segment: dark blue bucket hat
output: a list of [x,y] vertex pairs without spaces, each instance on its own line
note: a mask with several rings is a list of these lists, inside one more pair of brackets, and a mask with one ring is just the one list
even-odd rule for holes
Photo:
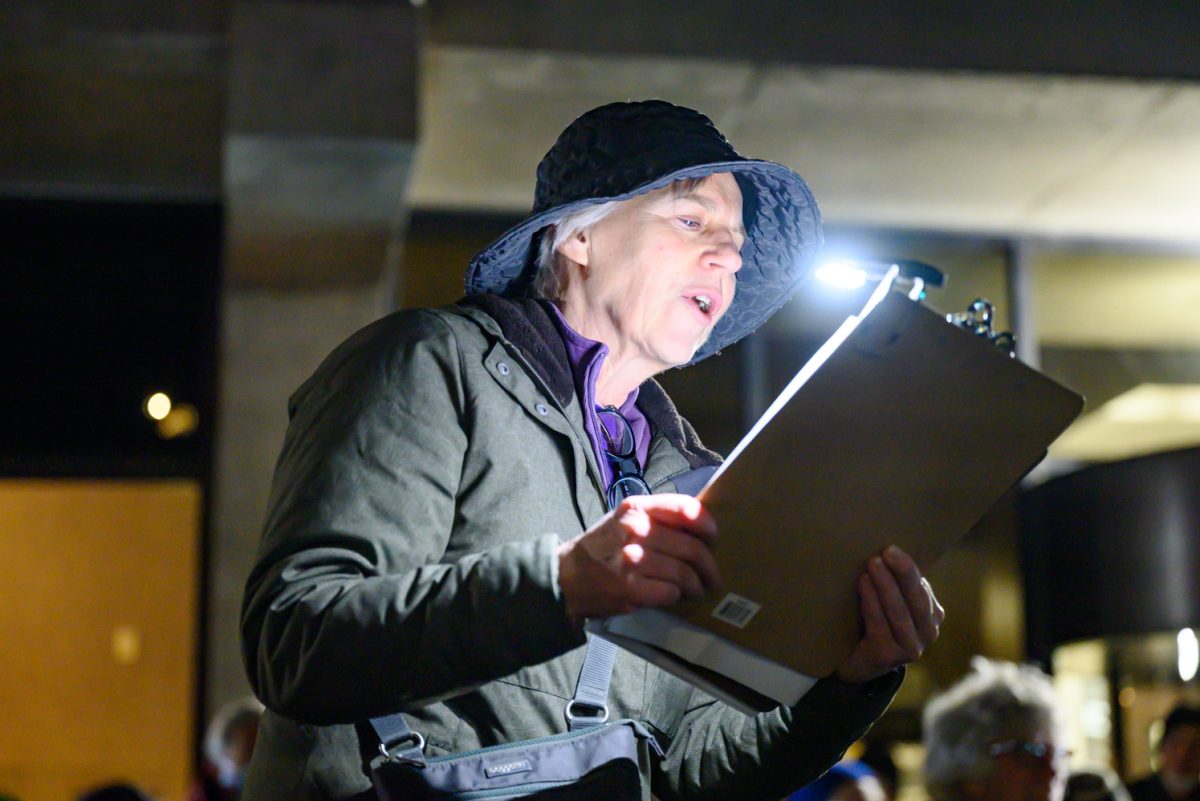
[[742,192],[744,224],[747,232],[734,302],[692,360],[697,362],[755,330],[783,305],[812,270],[823,241],[818,207],[805,181],[791,169],[776,163],[745,158],[737,153],[708,117],[699,112],[658,100],[607,104],[583,114],[566,128],[539,165],[532,213],[471,260],[465,284],[469,293],[526,294],[535,275],[538,233],[564,216],[589,205],[630,198],[681,180],[725,171],[734,175]]

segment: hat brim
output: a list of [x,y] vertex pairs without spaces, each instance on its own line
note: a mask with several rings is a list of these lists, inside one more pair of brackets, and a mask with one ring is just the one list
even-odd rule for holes
[[466,280],[466,292],[508,294],[528,286],[535,259],[533,244],[536,233],[571,212],[596,204],[629,199],[682,179],[703,177],[720,172],[733,173],[743,194],[743,215],[748,234],[741,250],[742,262],[734,302],[689,363],[698,362],[754,331],[782,307],[812,271],[823,242],[819,209],[805,181],[791,169],[773,162],[748,159],[697,165],[677,170],[620,195],[585,199],[535,213],[503,234],[469,263]]

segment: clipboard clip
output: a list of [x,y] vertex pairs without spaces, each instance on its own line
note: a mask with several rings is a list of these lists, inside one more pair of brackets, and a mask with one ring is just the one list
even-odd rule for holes
[[1015,335],[1009,331],[997,332],[994,327],[995,319],[995,306],[989,301],[982,298],[976,298],[965,312],[951,313],[946,315],[947,322],[967,330],[976,335],[989,341],[995,346],[1015,358],[1016,340]]

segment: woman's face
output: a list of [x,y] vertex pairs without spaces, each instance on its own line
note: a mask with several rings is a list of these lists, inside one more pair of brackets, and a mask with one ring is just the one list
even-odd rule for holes
[[566,242],[560,251],[579,266],[570,278],[564,302],[573,325],[580,314],[587,321],[580,332],[606,342],[614,350],[646,363],[651,373],[688,362],[732,303],[735,290],[735,275],[741,266],[740,249],[746,237],[742,220],[742,196],[735,178],[727,172],[710,176],[688,192],[675,196],[670,186],[620,203],[613,212],[586,232]]
[[993,745],[992,771],[983,781],[967,783],[966,794],[970,801],[1062,801],[1067,775],[1067,756],[1065,750],[1056,744],[1048,732],[1040,731],[1027,737],[1002,741]]

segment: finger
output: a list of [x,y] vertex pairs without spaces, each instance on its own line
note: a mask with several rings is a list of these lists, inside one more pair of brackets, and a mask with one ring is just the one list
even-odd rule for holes
[[691,599],[697,599],[705,595],[705,589],[700,577],[688,564],[651,549],[644,548],[637,544],[631,544],[624,547],[626,558],[632,569],[632,575],[642,578],[668,583],[678,587],[682,596]]
[[654,522],[645,536],[635,536],[630,539],[647,548],[687,564],[699,577],[707,590],[716,591],[721,588],[722,582],[714,554],[705,542],[683,531]]
[[678,602],[683,596],[682,590],[678,584],[633,572],[628,574],[626,579],[628,600],[634,608],[670,606]]
[[938,600],[928,580],[923,577],[922,580],[926,587],[933,605],[935,620],[939,628],[944,623],[945,617],[945,610]]
[[[654,523],[646,536],[631,536],[631,543],[640,546],[648,553],[676,562],[698,578],[701,592],[719,590],[721,586],[720,572],[711,550],[700,540],[684,532]],[[670,578],[669,574],[660,577]]]
[[648,533],[652,524],[652,518],[640,505],[629,503],[630,499],[625,499],[609,514],[621,532],[622,544],[632,535],[644,535]]
[[620,553],[620,549],[635,532],[648,532],[650,527],[650,518],[644,511],[636,507],[624,507],[620,506],[605,515],[596,525],[586,531],[580,537],[580,541],[586,553],[596,560],[604,561]]
[[864,638],[875,642],[886,643],[891,641],[892,635],[882,606],[871,577],[865,573],[860,576],[858,583],[860,609],[864,630]]
[[891,571],[909,608],[923,650],[937,638],[939,623],[936,618],[936,600],[932,595],[932,588],[924,578],[916,564],[906,553],[896,546],[891,546],[884,551],[884,560]]
[[945,618],[945,611],[938,600],[930,582],[923,575],[920,580],[922,588],[928,599],[930,610],[930,619],[934,634],[935,639]]
[[683,530],[711,544],[717,536],[717,524],[715,519],[695,497],[679,494],[658,494],[652,495],[634,496],[624,499],[618,509],[625,507],[637,509],[659,523]]
[[924,592],[921,581],[923,577],[919,569],[910,556],[897,546],[891,545],[883,551],[883,559],[890,570],[906,599],[913,607],[914,611],[920,611],[931,612],[928,597]]
[[880,557],[873,557],[868,564],[868,571],[879,597],[883,610],[894,640],[906,654],[910,661],[919,657],[923,649],[915,627],[912,613],[890,569]]

